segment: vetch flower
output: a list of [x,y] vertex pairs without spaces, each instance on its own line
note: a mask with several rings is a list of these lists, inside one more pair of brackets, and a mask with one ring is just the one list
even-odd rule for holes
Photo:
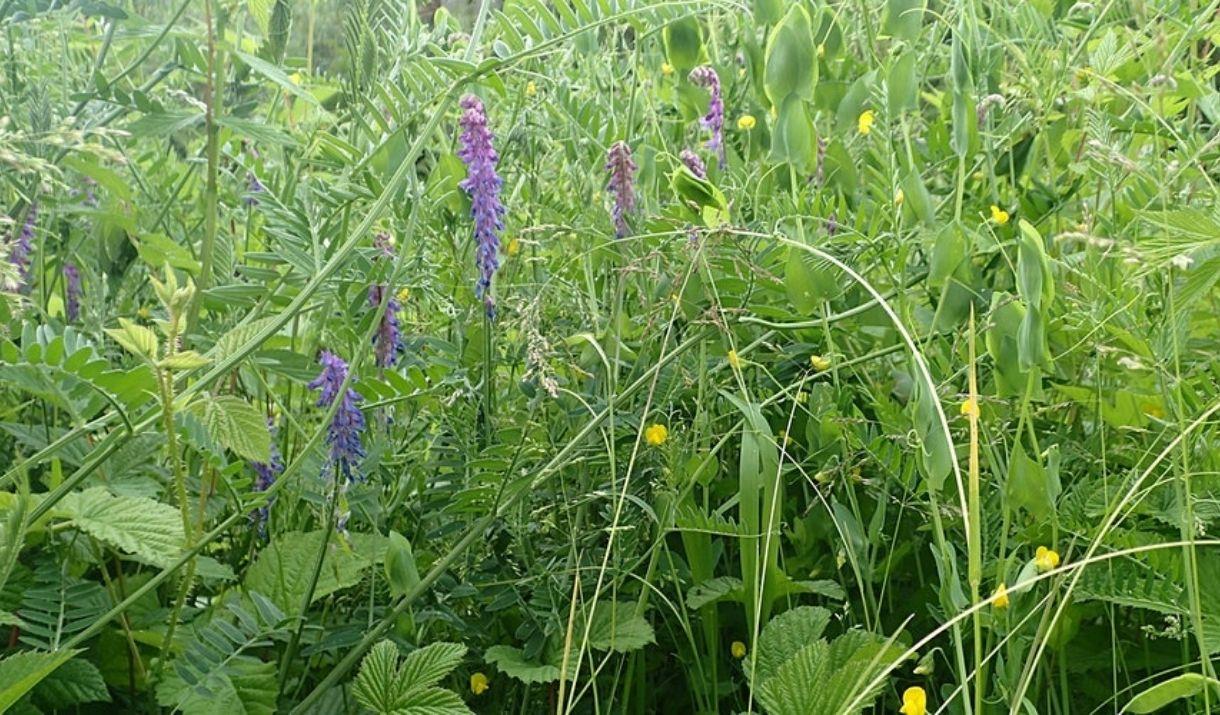
[[1038,546],[1036,550],[1034,562],[1037,569],[1041,574],[1055,569],[1060,564],[1060,557],[1057,552],[1044,546]]
[[32,248],[32,242],[38,215],[38,206],[36,202],[32,202],[28,208],[26,216],[21,229],[13,243],[9,256],[9,260],[18,270],[23,289],[28,287]]
[[330,351],[323,351],[319,361],[323,368],[319,376],[308,384],[309,389],[321,391],[315,406],[329,408],[337,398],[341,401],[328,429],[327,441],[331,448],[331,458],[347,481],[352,478],[352,466],[365,455],[361,442],[360,434],[365,427],[365,420],[358,404],[363,398],[349,387],[340,398],[339,389],[347,377],[349,368],[346,362]]
[[756,127],[756,119],[753,115],[745,114],[738,118],[736,125],[739,130],[749,131]]
[[918,686],[914,686],[905,690],[902,697],[903,704],[899,711],[904,715],[926,715],[927,711],[927,701],[926,694],[923,688]]
[[1001,610],[1007,608],[1010,603],[1008,592],[1005,584],[1001,582],[991,596],[990,602],[994,609]]
[[730,648],[731,653],[734,658],[739,659],[743,658],[746,654],[747,650],[745,644],[740,641],[733,641]]
[[253,207],[259,204],[258,196],[266,191],[265,187],[253,172],[247,172],[247,191],[244,200],[245,207]]
[[475,672],[470,677],[470,689],[473,694],[477,696],[482,694],[488,690],[490,686],[488,677],[483,672]]
[[716,152],[718,159],[719,166],[723,168],[725,161],[725,152],[723,140],[724,105],[721,93],[721,85],[718,75],[710,65],[705,65],[693,69],[688,76],[692,84],[709,89],[710,95],[707,114],[700,119],[700,124],[706,129],[710,130],[712,135],[706,144],[708,149]]
[[633,186],[634,174],[637,168],[632,158],[630,147],[623,141],[617,141],[608,151],[605,169],[611,175],[607,188],[613,198],[612,216],[616,229],[616,237],[623,238],[630,230],[625,216],[634,210],[636,200]]
[[495,170],[499,157],[493,146],[494,136],[487,126],[487,118],[482,101],[475,95],[467,95],[460,100],[463,112],[460,122],[463,132],[461,136],[462,147],[457,154],[467,167],[469,173],[459,186],[470,195],[472,202],[471,214],[473,219],[476,245],[476,264],[480,272],[476,287],[476,295],[483,300],[488,318],[495,318],[495,303],[490,293],[493,277],[498,268],[499,232],[503,230],[503,216],[507,212],[499,197],[502,181]]
[[[251,466],[257,476],[253,486],[255,492],[264,492],[272,486],[284,469],[284,464],[276,442],[273,438],[271,442],[269,459],[266,463],[258,462],[252,462]],[[266,536],[266,525],[269,517],[269,513],[274,497],[264,505],[251,514],[251,518],[258,527],[260,536]],[[274,427],[270,418],[268,422],[274,436]]]
[[701,179],[706,179],[706,168],[701,158],[691,150],[687,149],[683,149],[680,153],[679,157],[683,164],[697,177]]
[[661,446],[667,441],[668,435],[668,431],[665,425],[658,423],[654,423],[645,429],[644,436],[646,443],[651,446]]
[[1010,217],[1008,212],[995,205],[990,205],[990,211],[992,220],[997,224],[1002,226],[1008,223]]
[[80,301],[82,294],[82,288],[79,270],[73,262],[67,262],[63,265],[62,270],[65,281],[65,310],[67,322],[76,322],[79,317],[80,309]]
[[[391,368],[405,349],[402,338],[398,314],[401,308],[398,300],[388,285],[370,285],[368,297],[370,306],[377,310],[385,301],[387,304],[377,330],[373,336],[375,363],[380,368]],[[393,238],[387,233],[378,233],[374,239],[374,246],[380,251],[379,260],[393,256]]]
[[857,124],[858,132],[863,135],[868,135],[871,131],[872,127],[875,122],[875,113],[871,110],[865,110],[859,115]]

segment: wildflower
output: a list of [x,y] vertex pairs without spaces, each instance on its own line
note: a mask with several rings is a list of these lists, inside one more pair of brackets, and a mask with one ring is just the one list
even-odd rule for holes
[[996,205],[990,205],[991,218],[995,223],[1002,226],[1008,223],[1009,219],[1009,213]]
[[741,369],[741,360],[735,350],[729,350],[726,357],[727,361],[732,368],[736,370]]
[[537,92],[537,86],[535,82],[531,80],[526,85],[525,93],[527,97],[532,97],[536,96]]
[[1005,99],[1003,95],[997,94],[989,94],[980,101],[976,109],[976,118],[978,123],[981,124],[985,121],[992,106],[997,106],[1002,108],[1005,104]]
[[899,188],[895,193],[894,198],[894,202],[895,206],[900,207],[904,204],[905,196],[903,189]]
[[654,423],[645,429],[644,435],[646,443],[652,446],[661,446],[667,441],[668,435],[668,430],[664,424]]
[[1007,608],[1011,602],[1005,585],[1002,581],[992,594],[990,601],[994,609],[1001,610]]
[[66,262],[62,268],[65,281],[65,306],[66,318],[68,322],[74,322],[78,319],[80,310],[80,300],[82,292],[80,276],[77,266],[71,262]]
[[38,214],[38,206],[35,201],[29,207],[21,229],[16,239],[13,243],[9,257],[10,262],[17,268],[23,288],[28,285],[32,248],[32,242]]
[[693,69],[688,77],[695,85],[709,89],[710,96],[707,114],[701,118],[700,123],[704,128],[710,130],[712,135],[706,145],[708,149],[717,152],[719,166],[723,167],[725,163],[725,152],[723,140],[724,106],[719,77],[709,64]]
[[667,62],[661,65],[661,71],[663,75],[667,77],[672,75],[674,71],[674,67]]
[[737,119],[737,126],[738,130],[749,131],[756,127],[756,119],[753,115],[745,114]]
[[482,694],[488,690],[490,686],[488,677],[483,672],[475,672],[470,677],[470,689],[473,694],[477,696]]
[[837,212],[832,212],[827,219],[826,228],[828,237],[832,237],[837,234],[839,226],[837,219]]
[[410,291],[408,287],[403,287],[397,292],[396,296],[400,304],[407,302],[410,296]]
[[831,363],[830,359],[820,355],[815,355],[810,356],[810,363],[814,370],[819,372],[823,372],[831,368]]
[[630,230],[625,216],[635,209],[635,196],[633,184],[634,173],[637,167],[632,159],[630,147],[622,140],[612,145],[608,152],[605,169],[611,174],[607,189],[612,195],[614,200],[612,215],[616,230],[616,237],[622,238]]
[[141,306],[137,311],[138,317],[144,320],[148,320],[152,317],[151,309],[146,306]]
[[1041,574],[1055,569],[1060,564],[1060,557],[1057,552],[1044,546],[1038,546],[1036,550],[1034,562],[1037,569]]
[[[265,492],[272,486],[284,469],[282,458],[274,438],[271,442],[269,458],[267,462],[252,462],[251,466],[256,475],[254,486],[255,492]],[[269,511],[274,497],[264,505],[251,514],[251,519],[258,527],[259,535],[266,536],[266,526],[269,516]],[[269,426],[274,435],[274,428],[272,420],[268,419]]]
[[903,704],[899,711],[904,715],[926,715],[927,709],[927,700],[925,690],[918,686],[914,686],[905,690],[902,697]]
[[[378,328],[373,336],[375,363],[380,368],[392,367],[404,350],[398,314],[401,308],[396,296],[391,291],[390,286],[383,284],[370,286],[368,296],[370,306],[377,310],[383,302],[387,303]],[[387,258],[393,255],[393,241],[390,234],[382,232],[374,236],[374,245],[380,252],[379,258]]]
[[473,219],[476,244],[476,264],[481,273],[476,285],[476,296],[484,300],[487,318],[495,318],[495,303],[490,292],[493,277],[498,268],[499,233],[503,228],[503,217],[506,211],[498,196],[503,182],[495,170],[499,156],[493,146],[493,135],[487,127],[487,119],[482,101],[474,95],[467,95],[460,101],[463,112],[460,122],[463,132],[461,136],[462,146],[457,154],[467,166],[468,174],[459,186],[470,195],[472,202],[471,214]]
[[820,43],[817,48],[817,58],[821,59],[825,57],[826,49],[824,43]]
[[866,110],[859,115],[857,124],[858,132],[863,135],[868,135],[871,131],[872,127],[875,122],[875,113],[871,110]]
[[506,247],[506,252],[509,257],[515,257],[520,253],[521,247],[521,241],[517,238],[513,238],[508,243]]
[[976,419],[980,416],[980,409],[975,398],[972,397],[964,400],[960,407],[960,415],[967,416]]
[[680,153],[679,158],[688,169],[697,177],[701,179],[706,179],[706,168],[700,157],[692,151],[688,149],[683,149]]
[[[359,434],[365,428],[365,420],[358,404],[363,398],[349,387],[344,394],[328,429],[327,441],[331,448],[331,457],[344,477],[350,480],[352,465],[365,455]],[[321,391],[316,406],[329,408],[339,396],[339,389],[348,376],[349,367],[341,358],[328,351],[323,351],[319,361],[323,368],[319,376],[308,384],[309,389]]]
[[250,207],[258,206],[259,202],[258,195],[264,193],[266,189],[253,172],[247,172],[247,191],[244,200],[245,206]]
[[733,641],[730,648],[731,653],[734,658],[739,659],[743,658],[746,654],[747,650],[745,644],[740,641]]

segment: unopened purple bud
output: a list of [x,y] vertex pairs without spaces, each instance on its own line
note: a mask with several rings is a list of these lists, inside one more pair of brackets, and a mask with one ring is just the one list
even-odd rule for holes
[[684,165],[697,177],[701,179],[706,179],[706,168],[701,158],[691,150],[687,149],[683,149],[679,156]]
[[637,167],[633,160],[630,147],[622,140],[609,147],[605,169],[609,172],[610,176],[607,188],[613,198],[612,216],[616,229],[616,237],[621,238],[627,235],[630,229],[626,219],[627,214],[635,210],[634,175]]
[[352,466],[365,456],[360,435],[365,427],[365,419],[358,405],[363,398],[349,387],[340,398],[339,390],[348,375],[349,368],[346,362],[329,351],[323,351],[319,360],[323,368],[319,376],[308,384],[308,388],[321,391],[316,406],[329,408],[337,398],[341,401],[328,429],[327,441],[331,448],[331,458],[346,479],[352,479]]
[[63,266],[62,270],[65,281],[65,310],[68,323],[76,322],[79,317],[82,292],[81,280],[79,270],[73,262],[66,262]]
[[696,85],[709,90],[710,96],[707,114],[701,118],[700,123],[706,129],[710,130],[712,135],[706,145],[708,149],[716,152],[719,166],[723,168],[725,164],[725,151],[723,139],[724,107],[719,77],[714,69],[709,64],[693,69],[689,75],[690,81]]
[[467,177],[458,185],[471,196],[476,250],[476,265],[480,273],[476,285],[476,295],[483,300],[488,318],[495,318],[495,304],[490,292],[493,278],[498,268],[499,232],[503,230],[503,220],[506,210],[499,197],[502,181],[496,170],[499,157],[493,146],[494,136],[487,126],[487,119],[483,103],[477,96],[467,95],[461,99],[462,115],[460,121],[462,146],[458,153],[459,158],[467,165]]
[[837,234],[839,226],[836,213],[832,212],[828,217],[826,226],[827,230],[827,235],[832,238]]
[[265,187],[253,172],[247,172],[247,194],[244,199],[244,203],[248,207],[258,206],[259,202],[258,195],[266,191]]

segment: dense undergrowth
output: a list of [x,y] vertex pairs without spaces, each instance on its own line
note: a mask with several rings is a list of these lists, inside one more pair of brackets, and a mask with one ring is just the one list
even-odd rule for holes
[[505,0],[464,17],[398,0],[2,1],[0,5],[0,280],[0,712],[375,713],[1080,713],[1220,710],[1220,602],[1218,402],[1218,2],[898,0]]

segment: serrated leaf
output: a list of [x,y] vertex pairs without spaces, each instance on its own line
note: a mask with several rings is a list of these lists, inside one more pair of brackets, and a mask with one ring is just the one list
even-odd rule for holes
[[248,461],[259,463],[269,462],[271,440],[270,431],[265,418],[257,409],[239,397],[228,395],[219,395],[192,404],[192,412],[199,416],[212,439]]
[[783,663],[795,656],[798,651],[821,636],[829,622],[831,614],[828,610],[819,607],[801,606],[790,610],[777,616],[767,623],[760,635],[753,667],[756,682],[762,682],[772,677]]
[[740,600],[743,596],[741,579],[727,576],[714,578],[695,585],[687,592],[687,607],[693,609],[698,609],[710,604],[723,600]]
[[161,360],[159,364],[161,368],[172,370],[189,370],[209,365],[211,361],[207,358],[194,351],[189,350],[177,352]]
[[156,333],[147,327],[139,325],[124,318],[119,318],[120,328],[109,328],[104,331],[121,346],[132,354],[150,360],[155,359],[158,349],[158,341]]
[[80,651],[75,649],[48,653],[38,652],[23,652],[14,654],[0,661],[0,712],[6,711],[32,689]]
[[33,694],[35,701],[41,706],[48,709],[63,709],[90,702],[110,702],[111,698],[102,674],[94,664],[81,658],[73,658],[58,668],[35,687]]
[[134,554],[149,563],[165,568],[176,561],[184,545],[184,534],[181,514],[176,509],[148,498],[128,496],[118,497],[112,495],[103,487],[94,487],[84,491],[67,494],[57,507],[59,514],[67,518],[72,525],[90,535],[125,552]]
[[640,649],[655,642],[655,635],[652,627],[645,618],[635,612],[635,605],[628,603],[600,602],[594,611],[589,631],[589,646],[595,650],[608,650],[620,653],[624,653]]
[[[271,543],[261,551],[245,577],[245,587],[263,594],[290,616],[299,615],[324,532],[320,531],[308,532],[287,532],[276,536]],[[321,572],[311,602],[359,583],[366,569],[380,561],[384,553],[386,540],[379,536],[349,532],[344,539],[333,538],[329,541]]]
[[560,669],[556,665],[539,663],[525,659],[522,649],[510,646],[498,645],[487,649],[484,654],[484,661],[493,664],[502,672],[526,684],[555,682],[560,678]]

